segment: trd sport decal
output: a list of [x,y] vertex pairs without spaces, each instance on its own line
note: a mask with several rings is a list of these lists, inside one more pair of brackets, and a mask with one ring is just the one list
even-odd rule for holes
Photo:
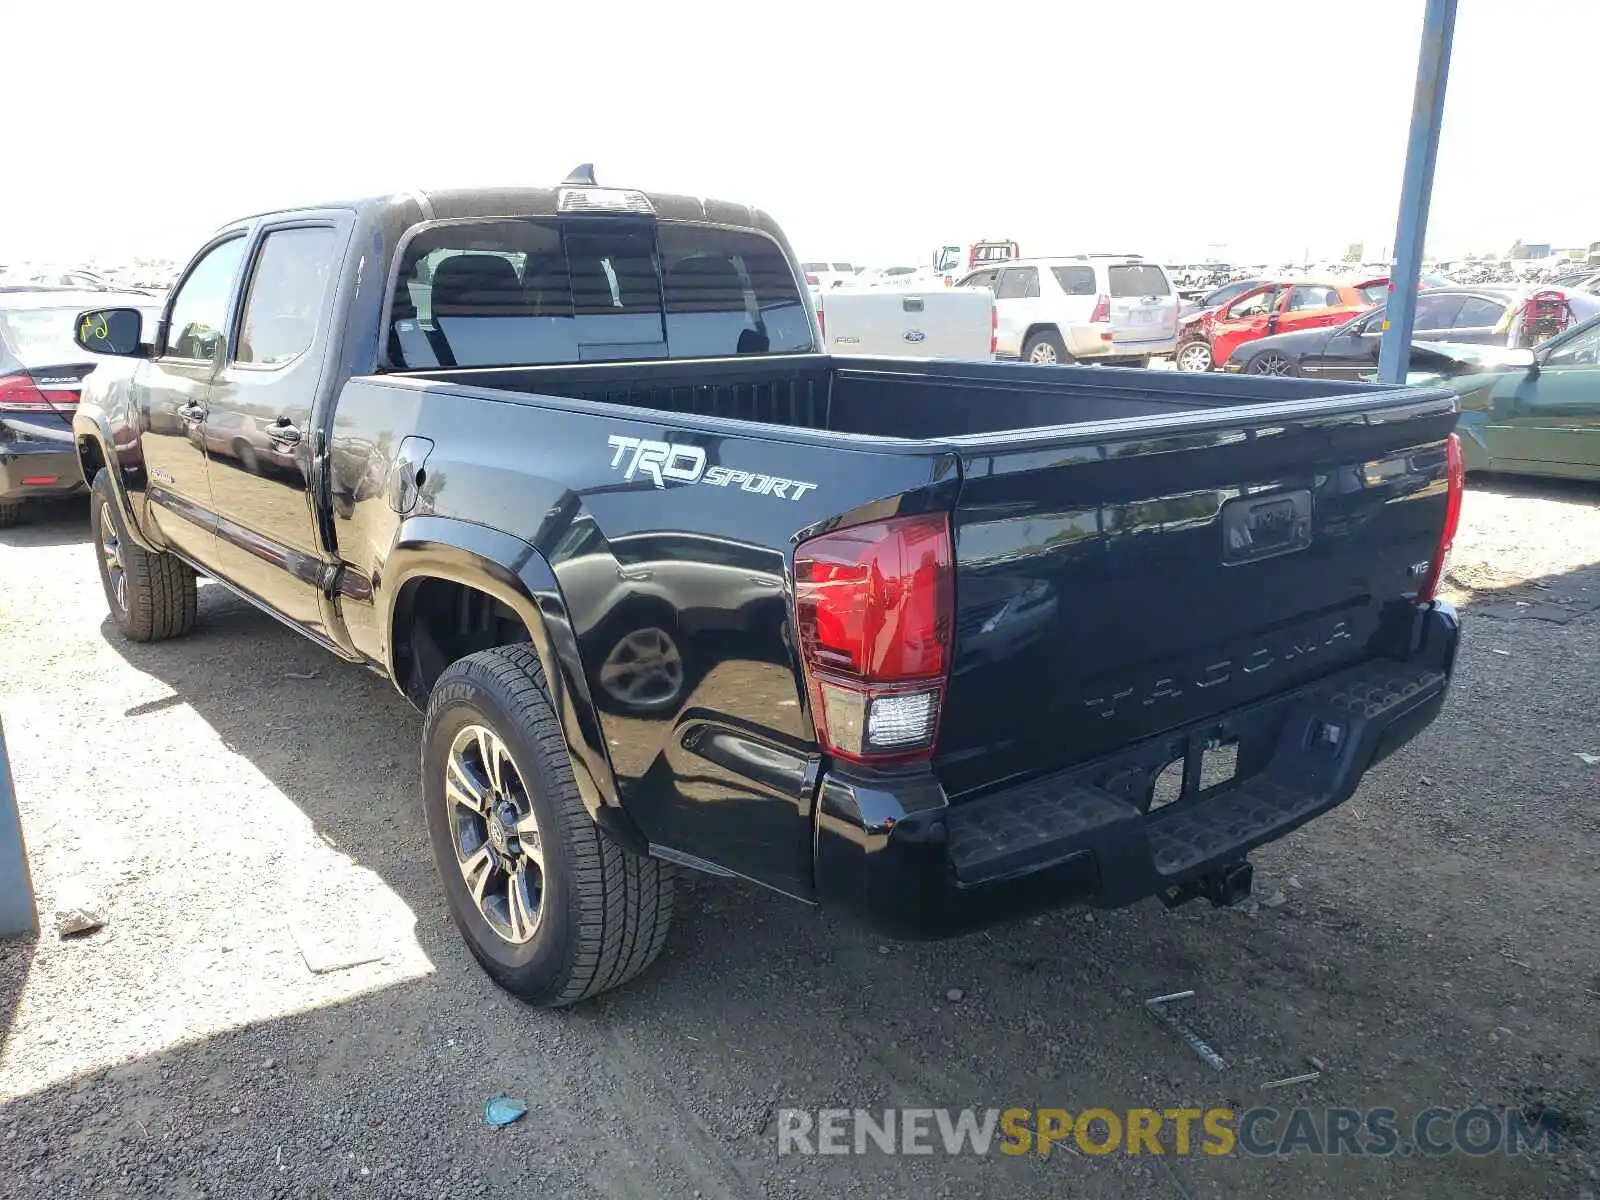
[[656,488],[665,488],[668,481],[724,487],[735,486],[745,492],[793,500],[816,488],[817,484],[757,473],[752,473],[721,466],[707,467],[705,451],[698,446],[663,442],[612,435],[607,442],[615,450],[610,467],[623,470],[625,479],[631,480],[641,475],[650,479]]

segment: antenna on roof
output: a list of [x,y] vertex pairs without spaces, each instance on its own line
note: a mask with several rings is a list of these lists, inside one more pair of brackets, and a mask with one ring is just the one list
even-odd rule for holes
[[592,163],[584,163],[573,169],[563,181],[563,185],[582,186],[597,186]]

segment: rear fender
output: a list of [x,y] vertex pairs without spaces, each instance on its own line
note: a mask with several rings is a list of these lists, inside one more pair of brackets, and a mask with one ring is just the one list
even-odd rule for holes
[[410,622],[405,599],[408,582],[428,578],[458,583],[489,594],[515,612],[529,632],[532,645],[543,666],[551,703],[560,723],[579,793],[592,818],[627,847],[645,853],[648,844],[623,810],[596,709],[582,668],[577,643],[554,573],[542,554],[524,541],[480,525],[443,517],[427,515],[408,518],[401,526],[381,574],[374,582],[374,597],[380,608],[380,628],[386,632],[384,655],[388,674],[403,691],[396,651],[398,632]]

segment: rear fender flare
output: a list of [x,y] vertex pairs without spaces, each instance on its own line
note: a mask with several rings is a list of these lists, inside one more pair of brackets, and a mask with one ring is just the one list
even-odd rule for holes
[[384,657],[388,675],[403,690],[396,661],[397,623],[409,620],[405,599],[408,583],[425,578],[445,580],[476,589],[494,597],[516,613],[528,631],[544,670],[551,703],[562,728],[570,763],[584,805],[594,820],[629,848],[644,852],[648,843],[623,810],[597,710],[593,702],[566,607],[553,570],[538,549],[513,536],[480,525],[426,514],[404,520],[373,590],[380,607],[380,628],[385,632]]

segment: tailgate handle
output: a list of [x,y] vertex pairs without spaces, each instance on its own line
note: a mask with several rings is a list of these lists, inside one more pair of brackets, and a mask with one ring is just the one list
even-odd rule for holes
[[924,311],[924,302],[922,298],[918,297],[902,297],[902,303],[903,311],[910,313],[919,313]]
[[1262,559],[1305,549],[1312,542],[1312,498],[1309,489],[1259,496],[1239,497],[1229,501],[1222,507],[1221,522],[1224,539],[1222,562],[1231,564]]

